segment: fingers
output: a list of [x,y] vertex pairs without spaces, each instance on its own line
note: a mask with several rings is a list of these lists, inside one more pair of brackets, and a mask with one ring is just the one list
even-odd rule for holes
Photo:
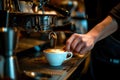
[[[64,48],[68,51],[76,52],[80,52],[80,50],[84,45],[82,42],[82,40],[80,34],[73,34],[66,42],[66,48]],[[81,44],[82,44],[82,45],[81,46]]]
[[68,51],[70,51],[70,47],[75,37],[74,34],[66,41],[66,45],[65,49]]
[[85,47],[85,43],[82,43],[82,42],[78,44],[75,49],[75,52],[82,53],[82,51]]
[[81,42],[80,38],[75,38],[71,44],[70,50],[71,49],[73,51],[75,51],[77,46],[79,46],[77,45],[81,43]]

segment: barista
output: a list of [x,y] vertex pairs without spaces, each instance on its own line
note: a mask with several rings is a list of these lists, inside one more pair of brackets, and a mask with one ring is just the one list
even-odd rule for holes
[[66,45],[66,50],[75,52],[76,53],[82,54],[86,53],[86,52],[91,50],[91,59],[89,67],[88,74],[85,75],[84,79],[87,80],[105,80],[111,79],[120,80],[119,74],[120,70],[120,27],[120,0],[85,0],[86,13],[88,16],[88,25],[89,31],[85,34],[74,34],[67,40]]

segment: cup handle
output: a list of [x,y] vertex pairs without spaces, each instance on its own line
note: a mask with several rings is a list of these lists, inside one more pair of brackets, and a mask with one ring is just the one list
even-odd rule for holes
[[71,56],[67,57],[66,58],[65,60],[68,60],[72,58],[73,54],[72,52],[69,52],[66,54]]

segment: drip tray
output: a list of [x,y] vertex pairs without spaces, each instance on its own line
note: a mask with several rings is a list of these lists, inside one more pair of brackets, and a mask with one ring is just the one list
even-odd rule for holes
[[56,75],[60,75],[64,73],[65,69],[65,67],[61,66],[53,67],[55,66],[50,66],[44,56],[42,57],[30,58],[26,58],[19,60],[19,64],[21,65],[19,65],[21,70],[26,71],[35,72],[45,74]]

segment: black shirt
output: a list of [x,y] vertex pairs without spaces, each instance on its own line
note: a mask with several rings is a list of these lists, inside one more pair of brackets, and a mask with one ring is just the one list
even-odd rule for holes
[[114,9],[113,7],[109,14],[110,15],[115,18],[119,26],[120,26],[120,3],[118,3],[116,7],[115,5]]
[[120,41],[120,3],[112,9],[109,14],[110,15],[115,18],[117,22],[119,27],[118,26],[118,30],[114,33],[112,35],[113,39],[114,37],[115,39]]

